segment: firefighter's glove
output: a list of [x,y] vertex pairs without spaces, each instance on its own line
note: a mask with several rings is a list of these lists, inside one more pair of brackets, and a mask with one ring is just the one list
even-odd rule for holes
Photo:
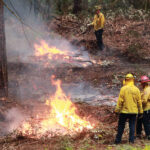
[[91,26],[91,23],[86,25],[89,26],[87,27]]
[[141,119],[143,118],[143,114],[138,114],[138,118]]
[[113,112],[113,114],[116,114],[114,115],[119,116],[119,111],[116,110],[116,108]]
[[120,110],[115,108],[113,111],[113,113],[118,114],[120,113]]

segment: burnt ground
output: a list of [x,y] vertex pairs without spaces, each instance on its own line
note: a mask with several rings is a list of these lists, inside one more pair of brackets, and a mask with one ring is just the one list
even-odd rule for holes
[[[146,74],[150,75],[149,65],[150,53],[150,41],[149,43],[150,37],[150,21],[139,21],[127,20],[123,18],[118,18],[114,20],[108,20],[105,27],[104,38],[105,47],[104,51],[100,52],[97,49],[95,38],[92,28],[84,27],[82,31],[83,24],[66,16],[54,18],[47,26],[70,41],[74,45],[79,46],[84,46],[86,51],[90,54],[90,58],[96,62],[87,67],[76,67],[65,65],[52,69],[49,68],[40,70],[40,74],[36,74],[39,68],[31,64],[18,64],[12,63],[8,64],[9,73],[10,97],[7,102],[2,101],[0,102],[1,108],[1,127],[0,129],[2,133],[3,129],[7,126],[8,122],[4,117],[8,110],[15,107],[25,113],[33,113],[31,112],[39,107],[32,109],[32,107],[43,105],[43,102],[37,101],[32,103],[31,99],[38,99],[40,94],[31,95],[25,102],[24,100],[30,92],[31,93],[38,88],[34,87],[25,94],[23,98],[21,96],[19,89],[19,84],[29,83],[36,77],[42,78],[40,77],[49,78],[44,74],[55,74],[57,79],[61,79],[63,83],[82,82],[82,81],[89,82],[94,87],[98,87],[100,85],[110,90],[118,91],[121,86],[123,77],[126,73],[131,72],[137,76],[136,81],[142,74]],[[0,139],[0,149],[5,150],[13,149],[22,150],[30,149],[49,150],[53,149],[60,150],[85,149],[89,150],[98,149],[121,149],[122,146],[125,149],[131,149],[132,146],[142,148],[150,144],[144,137],[141,140],[137,139],[135,144],[131,145],[128,145],[128,127],[126,127],[121,147],[113,144],[116,133],[117,125],[117,115],[113,113],[114,107],[105,105],[97,106],[92,106],[82,102],[80,103],[76,103],[77,108],[77,113],[82,117],[88,117],[92,120],[94,117],[95,122],[98,122],[96,129],[80,133],[73,137],[67,136],[59,136],[49,139],[45,138],[37,139],[32,139],[13,133],[6,136],[2,136]],[[31,73],[30,70],[36,70]],[[38,87],[42,88],[39,83]],[[48,94],[46,90],[44,94]],[[29,88],[25,87],[24,90]],[[23,100],[20,102],[21,97]]]

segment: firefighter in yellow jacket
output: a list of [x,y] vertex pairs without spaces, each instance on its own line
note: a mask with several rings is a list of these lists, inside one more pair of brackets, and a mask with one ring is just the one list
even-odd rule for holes
[[102,38],[104,25],[105,23],[105,18],[103,14],[100,10],[101,10],[101,6],[95,6],[96,12],[95,16],[94,14],[94,19],[92,23],[88,24],[88,26],[93,25],[94,26],[95,34],[97,40],[97,44],[100,50],[103,50],[104,48],[103,39]]
[[140,83],[141,81],[141,85],[143,89],[141,96],[143,107],[143,117],[142,119],[139,115],[137,122],[137,137],[141,138],[139,137],[141,137],[142,125],[142,124],[144,125],[144,129],[148,140],[150,140],[150,85],[149,87],[148,82],[150,82],[150,80],[147,76],[143,75],[145,76],[141,76]]
[[121,143],[122,135],[124,131],[126,121],[129,119],[129,130],[130,128],[129,135],[129,141],[130,143],[134,143],[135,124],[136,120],[136,115],[139,113],[143,113],[141,98],[140,91],[134,84],[134,76],[131,74],[127,74],[125,78],[125,85],[121,88],[117,104],[115,111],[115,112],[120,113],[119,117],[118,126],[118,132],[116,136],[115,143],[116,144],[117,144]]

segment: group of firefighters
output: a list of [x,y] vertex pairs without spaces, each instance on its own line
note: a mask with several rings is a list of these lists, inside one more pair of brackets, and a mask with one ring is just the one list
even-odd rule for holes
[[117,113],[119,113],[118,130],[115,141],[115,144],[117,144],[121,143],[122,136],[124,131],[126,121],[128,120],[129,122],[129,143],[134,143],[135,136],[135,132],[136,132],[136,136],[137,138],[141,138],[142,126],[143,124],[146,137],[149,141],[150,139],[150,88],[149,84],[150,80],[147,76],[141,76],[140,82],[141,84],[142,89],[141,93],[140,91],[134,84],[134,76],[131,74],[127,74],[123,83],[123,87],[121,88],[118,100],[115,111]]

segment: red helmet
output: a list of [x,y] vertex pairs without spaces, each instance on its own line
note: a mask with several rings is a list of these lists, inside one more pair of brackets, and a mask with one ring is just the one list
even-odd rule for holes
[[141,83],[150,82],[150,80],[147,76],[143,75],[145,76],[141,76],[140,81]]

